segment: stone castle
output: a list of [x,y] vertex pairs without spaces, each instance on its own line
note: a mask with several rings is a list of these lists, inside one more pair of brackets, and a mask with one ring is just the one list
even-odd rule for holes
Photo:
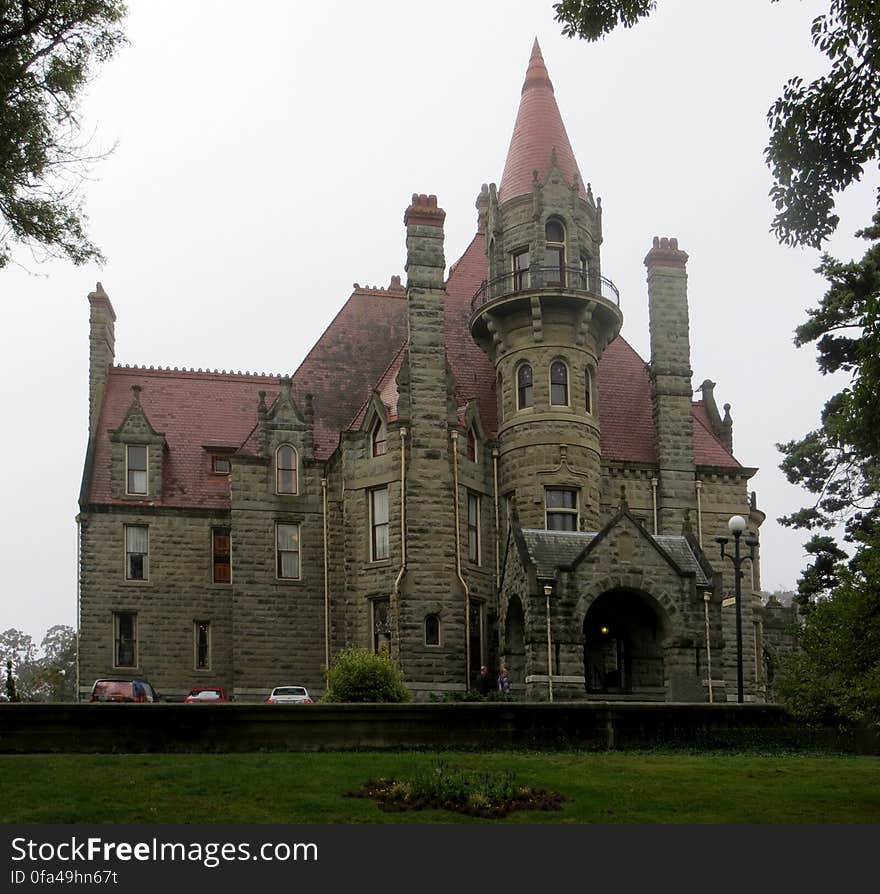
[[[477,199],[477,233],[447,274],[444,250],[444,212],[433,195],[414,195],[405,213],[406,283],[395,275],[386,289],[357,287],[292,377],[122,366],[114,361],[116,313],[102,286],[90,295],[89,442],[80,497],[79,692],[85,697],[94,678],[112,674],[145,675],[164,696],[178,697],[194,686],[223,686],[239,700],[262,700],[275,685],[299,684],[320,695],[326,668],[346,645],[391,650],[416,698],[469,689],[481,665],[509,667],[514,695],[527,700],[623,699],[713,702],[737,699],[737,666],[733,571],[714,542],[736,513],[754,538],[764,517],[747,485],[755,470],[735,460],[729,406],[720,414],[708,378],[695,391],[690,364],[686,255],[675,239],[655,238],[646,258],[651,360],[646,363],[620,335],[623,318],[618,291],[601,267],[602,207],[579,172],[537,41],[532,51],[501,183],[483,186]],[[745,700],[767,697],[758,558],[743,564],[741,641]]]

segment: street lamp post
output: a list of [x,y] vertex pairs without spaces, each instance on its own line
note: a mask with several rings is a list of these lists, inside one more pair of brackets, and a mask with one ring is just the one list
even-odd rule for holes
[[546,608],[547,655],[548,692],[549,696],[549,701],[553,702],[552,661],[552,657],[550,611],[550,596],[552,592],[552,586],[545,584],[544,589]]
[[746,528],[746,520],[741,516],[735,515],[728,521],[728,527],[734,538],[734,556],[729,555],[724,551],[729,538],[723,536],[714,538],[720,546],[721,559],[728,558],[732,561],[734,568],[737,654],[737,701],[742,704],[744,700],[742,642],[741,583],[742,573],[741,566],[743,561],[747,559],[754,561],[755,548],[758,542],[753,536],[745,537],[745,543],[751,548],[748,556],[741,556],[741,537]]

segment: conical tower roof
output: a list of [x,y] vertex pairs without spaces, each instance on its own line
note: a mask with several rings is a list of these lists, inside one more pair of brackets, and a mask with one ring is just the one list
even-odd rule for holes
[[570,183],[580,174],[554,95],[554,91],[536,38],[534,43],[522,90],[521,99],[499,189],[499,200],[505,201],[531,192],[533,172],[537,170],[539,179],[545,178],[554,149],[557,164]]

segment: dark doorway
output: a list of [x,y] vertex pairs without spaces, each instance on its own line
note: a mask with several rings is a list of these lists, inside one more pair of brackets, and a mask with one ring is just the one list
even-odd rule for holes
[[504,633],[504,651],[510,679],[513,684],[520,684],[525,682],[525,655],[524,632],[524,617],[522,605],[519,596],[513,595],[508,603]]
[[638,593],[625,590],[615,590],[604,593],[596,599],[586,615],[583,626],[585,687],[588,693],[608,695],[642,693],[646,694],[662,692],[664,684],[662,637],[660,621],[652,606]]

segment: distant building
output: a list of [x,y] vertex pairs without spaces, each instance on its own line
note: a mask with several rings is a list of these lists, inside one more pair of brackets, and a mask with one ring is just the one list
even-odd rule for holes
[[[601,265],[602,206],[580,173],[536,42],[500,185],[482,186],[474,240],[446,273],[443,212],[433,195],[414,195],[404,215],[407,248],[406,285],[395,275],[387,288],[357,287],[292,377],[124,366],[114,360],[116,313],[101,285],[90,296],[90,437],[80,498],[80,693],[99,675],[137,673],[171,696],[197,685],[222,685],[241,699],[263,699],[275,684],[301,684],[320,694],[324,667],[347,644],[391,649],[417,698],[469,686],[482,664],[509,666],[514,694],[533,698],[616,698],[718,701],[737,697],[732,575],[713,540],[740,513],[754,535],[765,517],[748,493],[752,469],[733,458],[730,408],[719,414],[709,379],[693,395],[685,254],[674,239],[655,239],[646,256],[652,358],[645,362],[621,336],[622,300]],[[765,696],[758,562],[743,581],[743,645],[746,698]]]

